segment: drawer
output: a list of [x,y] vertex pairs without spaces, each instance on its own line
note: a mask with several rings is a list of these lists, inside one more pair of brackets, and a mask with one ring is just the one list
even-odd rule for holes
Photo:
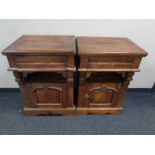
[[32,83],[28,85],[30,90],[29,90],[33,107],[42,108],[62,108],[67,106],[66,103],[67,103],[66,84],[67,83]]
[[85,56],[81,56],[80,61],[80,66],[79,71],[80,69],[85,70],[90,69],[94,70],[97,69],[95,70],[110,69],[138,69],[141,59],[142,58],[130,56]]
[[42,68],[46,69],[51,68],[66,68],[66,66],[67,58],[64,56],[43,56],[45,55],[41,56],[37,55],[38,56],[17,56],[15,57],[16,67],[19,68],[27,68],[25,69],[34,68],[40,68],[38,69]]
[[134,58],[132,57],[89,57],[88,60],[88,68],[131,68],[132,66],[132,65]]

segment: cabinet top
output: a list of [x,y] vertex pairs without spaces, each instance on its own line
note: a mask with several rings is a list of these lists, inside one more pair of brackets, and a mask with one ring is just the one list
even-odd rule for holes
[[104,55],[116,55],[114,54],[125,55],[146,56],[147,54],[148,53],[137,45],[127,38],[108,37],[78,37],[77,39],[77,43],[78,53],[81,55],[97,55],[95,54]]
[[63,36],[45,35],[23,35],[14,42],[12,44],[2,51],[2,52],[4,55],[9,54],[14,54],[12,53],[21,54],[51,54],[56,54],[60,55],[65,54],[75,54],[76,52],[75,40],[74,36]]

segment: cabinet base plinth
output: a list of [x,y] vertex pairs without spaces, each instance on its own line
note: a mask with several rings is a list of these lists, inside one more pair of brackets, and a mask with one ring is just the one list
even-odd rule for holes
[[24,108],[24,114],[27,115],[33,116],[34,114],[34,116],[37,115],[35,116],[40,115],[61,115],[59,116],[63,115],[61,116],[66,115],[73,115],[75,113],[75,109],[74,107],[72,108],[63,108],[65,109],[61,108],[54,108],[50,109],[44,108]]
[[113,107],[109,108],[75,108],[77,109],[73,108],[63,108],[65,109],[61,108],[50,109],[42,108],[24,108],[24,114],[27,115],[33,116],[42,115],[58,115],[62,116],[67,115],[76,115],[93,114],[99,115],[106,114],[110,114],[117,115],[122,113],[123,112],[123,108],[122,107],[116,108]]
[[76,109],[76,113],[81,114],[95,114],[99,115],[106,114],[111,114],[115,115],[122,114],[123,110],[123,107],[115,108],[117,107],[111,107],[109,108],[78,108]]

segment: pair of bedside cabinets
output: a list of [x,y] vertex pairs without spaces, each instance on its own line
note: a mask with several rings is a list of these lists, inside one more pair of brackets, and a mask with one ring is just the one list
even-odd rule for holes
[[23,35],[2,52],[7,58],[10,66],[9,71],[13,71],[15,78],[19,85],[24,102],[24,113],[28,115],[61,115],[84,114],[120,114],[123,109],[123,100],[128,88],[128,86],[135,72],[139,71],[139,67],[142,57],[146,56],[147,52],[142,49],[127,38],[96,37],[85,37],[63,36],[41,35]]

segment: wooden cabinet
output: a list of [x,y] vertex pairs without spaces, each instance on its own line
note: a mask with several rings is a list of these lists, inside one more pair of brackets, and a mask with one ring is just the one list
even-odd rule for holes
[[19,85],[24,102],[24,110],[25,114],[34,115],[49,115],[88,114],[104,114],[108,113],[113,114],[118,114],[122,112],[123,108],[123,101],[129,84],[135,72],[139,71],[139,67],[142,57],[148,55],[145,51],[126,38],[116,38],[94,37],[77,37],[77,42],[74,36],[29,35],[23,35],[3,51],[3,54],[7,56],[10,68],[8,70],[12,71]]
[[74,98],[74,88],[73,79],[74,73],[76,69],[74,62],[74,58],[76,53],[75,46],[75,40],[74,36],[53,36],[45,35],[43,36],[25,35],[16,40],[16,41],[3,51],[5,55],[7,55],[10,67],[9,70],[13,72],[18,83],[20,87],[24,102],[24,110],[25,114],[35,115],[54,114],[63,115],[72,113],[75,111]]
[[123,109],[123,100],[127,90],[129,84],[135,72],[139,71],[139,65],[141,61],[142,57],[147,55],[147,53],[128,39],[126,38],[119,38],[97,37],[77,37],[77,47],[79,58],[78,68],[79,76],[79,90],[77,111],[78,113],[87,114],[87,113],[92,114],[105,114],[103,113],[117,114],[121,113]]

